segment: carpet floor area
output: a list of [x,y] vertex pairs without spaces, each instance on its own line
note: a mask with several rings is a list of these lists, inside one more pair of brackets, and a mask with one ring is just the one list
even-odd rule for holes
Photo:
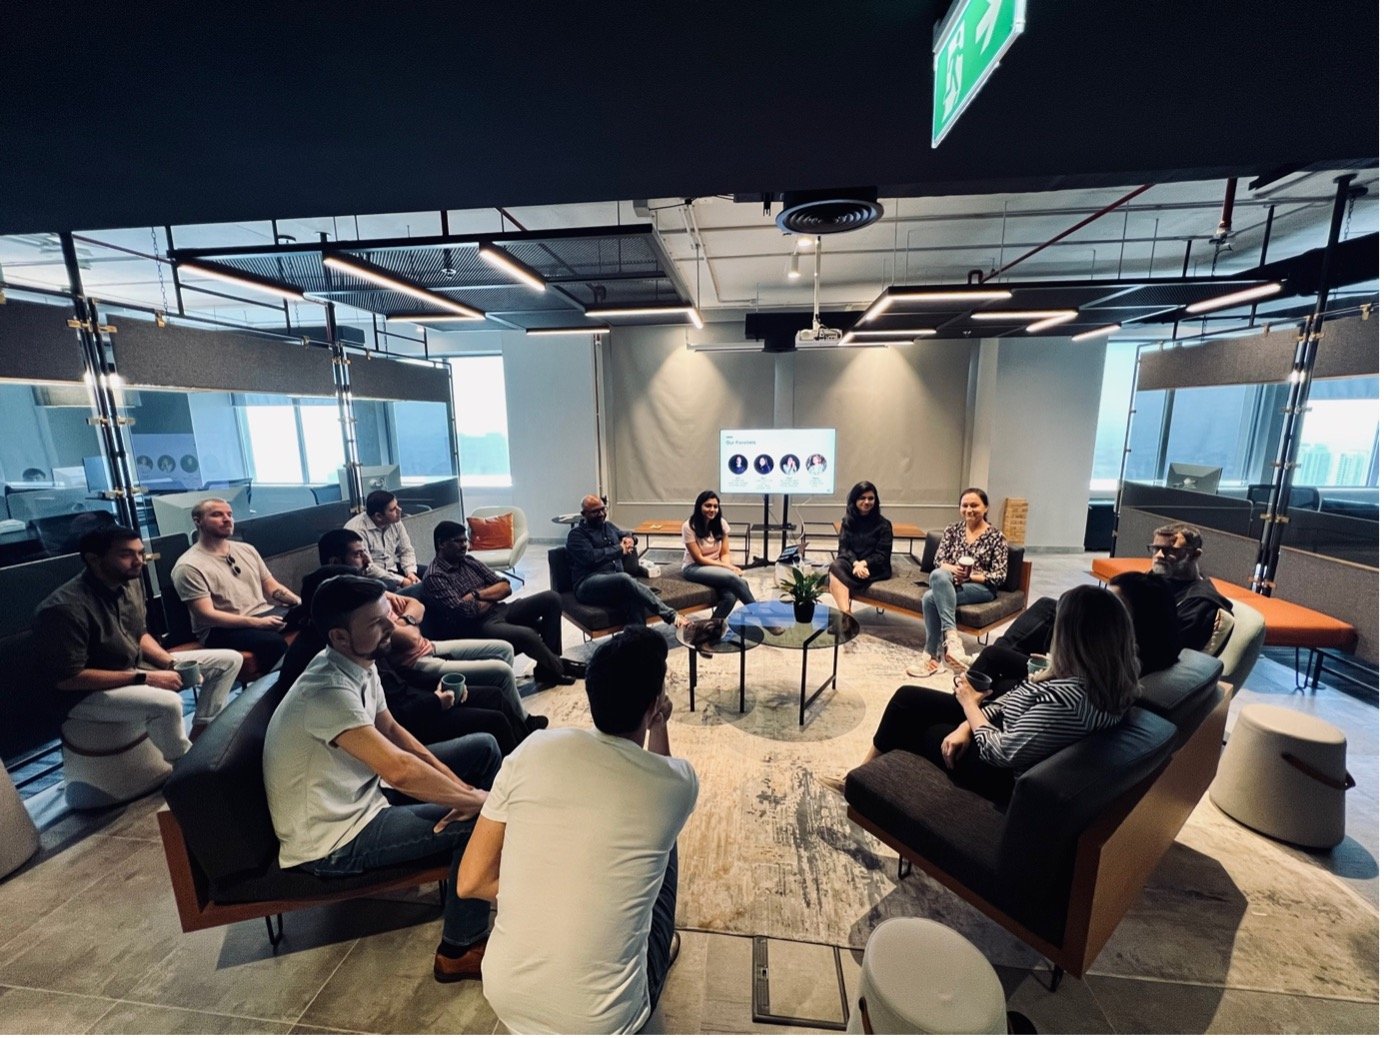
[[[696,709],[689,709],[687,651],[679,646],[670,653],[667,689],[676,707],[669,732],[674,753],[692,760],[702,784],[699,803],[680,840],[681,869],[678,926],[736,934],[757,934],[860,948],[879,921],[897,915],[938,919],[970,938],[996,965],[1033,968],[1044,961],[1023,944],[918,870],[901,882],[896,877],[896,854],[847,820],[845,802],[817,780],[818,775],[840,775],[860,761],[892,690],[907,682],[950,688],[950,673],[920,683],[903,675],[918,649],[885,631],[871,632],[867,617],[861,635],[841,650],[837,689],[828,689],[808,711],[806,726],[797,725],[802,653],[760,646],[747,659],[746,711],[738,711],[738,662],[734,655],[699,661]],[[1092,969],[1095,974],[1365,1000],[1378,999],[1378,912],[1309,856],[1238,826],[1205,798]],[[549,714],[554,724],[590,726],[581,684],[529,698],[530,709]],[[808,692],[830,674],[831,650],[813,650],[808,657]]]

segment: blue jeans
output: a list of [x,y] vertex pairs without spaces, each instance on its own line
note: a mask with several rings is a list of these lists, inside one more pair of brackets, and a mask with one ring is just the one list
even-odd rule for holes
[[[423,859],[447,850],[452,856],[450,877],[445,886],[442,938],[460,945],[470,945],[487,935],[490,904],[480,899],[459,899],[454,896],[457,868],[474,825],[474,819],[449,824],[441,833],[434,833],[433,827],[447,812],[447,808],[429,803],[387,807],[376,815],[350,842],[321,859],[301,865],[304,870],[323,877],[354,875],[375,868]],[[473,734],[428,748],[461,779],[479,788],[490,789],[502,759],[497,743],[491,735]]]
[[626,624],[644,624],[650,614],[658,614],[665,622],[673,623],[678,613],[658,598],[648,586],[626,573],[599,573],[586,576],[575,589],[577,600],[585,604],[608,607],[624,611]]
[[756,601],[747,583],[742,577],[723,567],[718,566],[694,563],[685,567],[682,571],[683,578],[688,581],[704,585],[716,591],[719,597],[713,613],[713,618],[723,618],[729,615],[737,600],[747,605]]
[[958,588],[949,573],[939,567],[931,571],[929,582],[930,589],[922,595],[922,610],[926,633],[926,651],[935,658],[939,655],[942,639],[946,632],[954,630],[956,625],[956,609],[958,605],[977,604],[991,601],[996,597],[994,591],[984,584],[969,581]]
[[505,711],[515,716],[521,721],[527,715],[518,691],[513,667],[514,657],[513,648],[504,640],[489,638],[469,638],[434,642],[434,655],[417,660],[412,666],[412,670],[440,680],[445,675],[453,673],[463,674],[469,683],[493,686],[500,689]]

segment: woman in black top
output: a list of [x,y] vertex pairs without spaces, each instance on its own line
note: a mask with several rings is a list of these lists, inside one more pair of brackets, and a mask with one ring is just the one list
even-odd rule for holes
[[[1109,589],[1127,610],[1132,620],[1140,678],[1166,669],[1177,661],[1179,653],[1179,622],[1174,597],[1164,580],[1147,573],[1131,572],[1118,575],[1109,581]],[[1027,679],[1030,656],[1004,645],[992,645],[983,649],[975,659],[973,668],[992,677],[991,696],[1002,694]],[[1046,664],[1044,657],[1033,657],[1036,661]]]
[[877,488],[870,481],[860,481],[848,492],[846,512],[841,524],[837,555],[829,570],[829,590],[836,606],[843,613],[849,613],[851,596],[871,583],[891,576],[892,524],[882,516]]

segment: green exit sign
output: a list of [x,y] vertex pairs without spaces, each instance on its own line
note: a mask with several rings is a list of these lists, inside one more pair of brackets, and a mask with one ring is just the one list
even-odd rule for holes
[[934,79],[932,133],[932,147],[936,147],[954,125],[962,112],[977,95],[1015,39],[1022,33],[1025,24],[1026,0],[956,0],[934,41]]

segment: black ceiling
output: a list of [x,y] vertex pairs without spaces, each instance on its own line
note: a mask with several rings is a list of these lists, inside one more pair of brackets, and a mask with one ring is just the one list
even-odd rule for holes
[[301,2],[273,6],[243,4],[10,4],[0,36],[0,233],[734,193],[873,184],[884,194],[938,194],[1114,185],[1368,164],[1378,155],[1378,8],[1372,0],[1154,0],[1029,0],[1029,29],[938,151],[929,149],[931,33],[945,0],[881,0],[874,2],[513,4]]

